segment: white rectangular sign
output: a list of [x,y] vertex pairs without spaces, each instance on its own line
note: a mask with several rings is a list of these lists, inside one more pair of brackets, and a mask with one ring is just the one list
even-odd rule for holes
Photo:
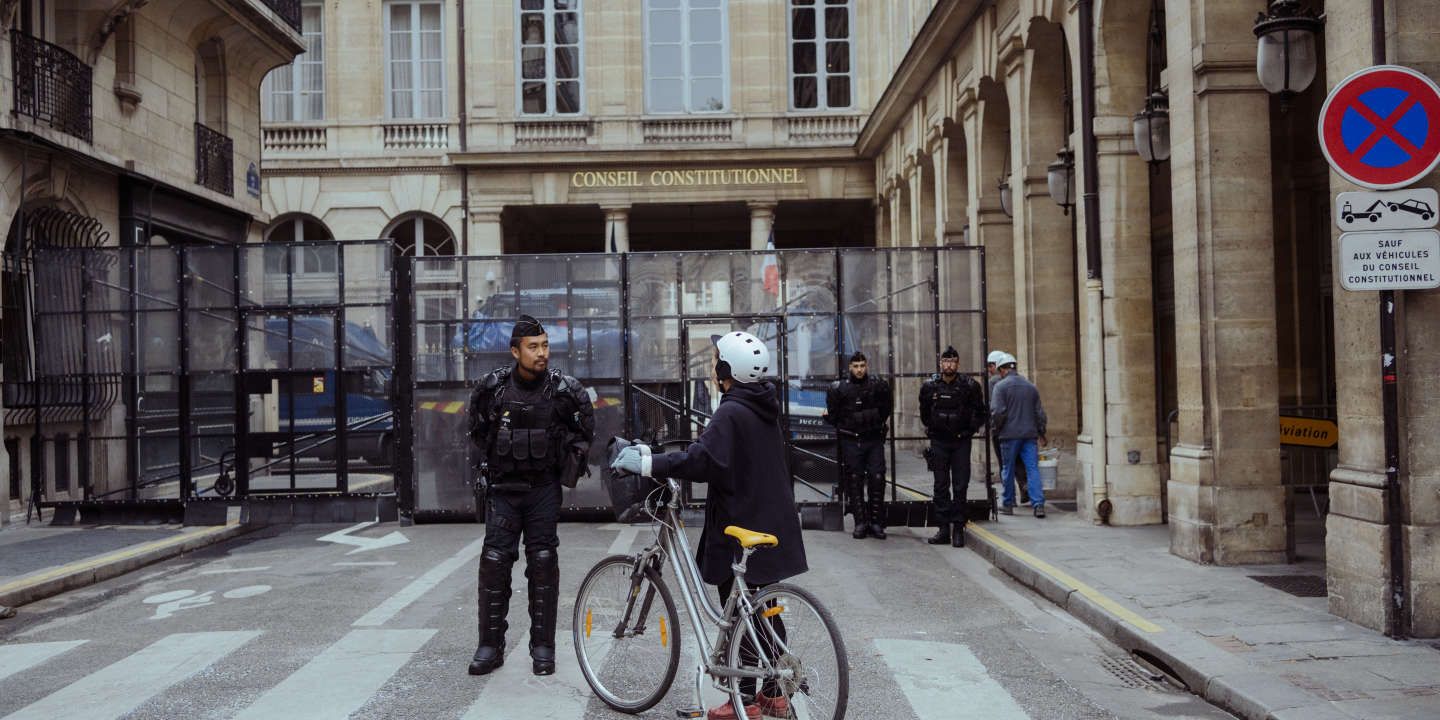
[[1349,291],[1403,290],[1432,289],[1440,286],[1440,232],[1433,230],[1409,230],[1405,231],[1352,232],[1341,234],[1339,271],[1342,286]]
[[1440,210],[1440,196],[1434,188],[1419,187],[1400,190],[1343,192],[1336,195],[1334,221],[1342,231],[1394,230],[1434,228],[1440,220],[1436,213]]

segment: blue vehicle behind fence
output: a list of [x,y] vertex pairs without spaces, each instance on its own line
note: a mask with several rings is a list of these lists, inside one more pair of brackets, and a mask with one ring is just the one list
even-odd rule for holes
[[[293,317],[293,327],[285,317],[266,319],[266,351],[273,357],[285,357],[287,337],[293,352],[292,368],[318,368],[307,376],[298,374],[289,392],[282,389],[278,399],[280,430],[303,435],[315,435],[315,441],[322,440],[337,430],[337,393],[343,389],[345,402],[345,423],[349,431],[347,456],[351,459],[362,459],[376,466],[389,466],[393,461],[394,440],[391,397],[392,353],[372,329],[354,322],[346,322],[344,328],[344,368],[337,377],[334,354],[334,321],[325,316]],[[334,462],[338,445],[332,440],[301,453],[302,457]],[[305,447],[315,442],[297,442],[297,447]]]

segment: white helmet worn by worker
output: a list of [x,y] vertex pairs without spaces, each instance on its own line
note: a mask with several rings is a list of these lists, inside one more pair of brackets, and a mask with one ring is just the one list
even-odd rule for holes
[[731,379],[742,384],[756,382],[769,371],[770,353],[763,341],[748,332],[736,331],[725,334],[714,341],[719,355],[716,371],[720,380]]
[[1008,365],[1015,365],[1019,361],[1011,354],[1002,352],[1000,357],[997,363],[997,367],[1004,367]]
[[1003,363],[999,362],[1008,354],[1002,350],[992,350],[988,355],[986,360],[987,364],[995,364],[997,367]]

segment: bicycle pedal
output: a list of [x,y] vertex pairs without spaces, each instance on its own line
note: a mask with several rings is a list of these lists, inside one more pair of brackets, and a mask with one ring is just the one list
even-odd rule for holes
[[681,718],[701,718],[705,717],[706,711],[702,708],[677,708],[675,711],[676,717]]

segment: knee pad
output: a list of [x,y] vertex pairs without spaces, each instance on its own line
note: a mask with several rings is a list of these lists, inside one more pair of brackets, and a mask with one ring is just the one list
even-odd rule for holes
[[527,550],[527,559],[526,574],[527,578],[536,581],[552,581],[558,578],[558,554],[555,548],[544,547],[533,550]]
[[510,573],[514,560],[512,556],[498,548],[485,548],[481,557],[479,570],[481,578],[488,584],[499,586],[509,586]]

